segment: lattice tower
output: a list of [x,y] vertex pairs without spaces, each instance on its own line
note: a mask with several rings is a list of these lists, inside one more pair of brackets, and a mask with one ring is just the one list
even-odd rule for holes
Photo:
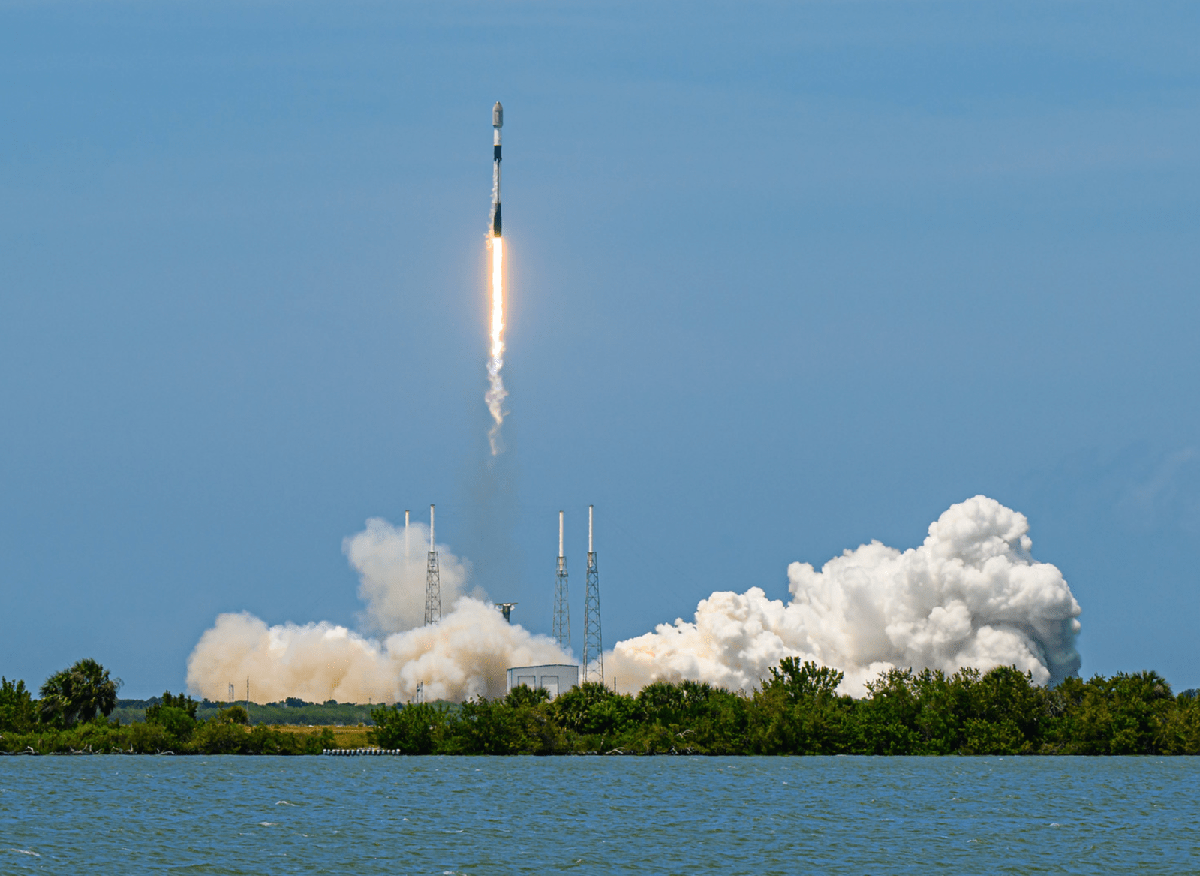
[[594,506],[589,505],[588,520],[588,544],[584,618],[583,669],[583,680],[604,683],[603,663],[603,651],[600,616],[600,599],[597,554],[594,549],[593,534],[593,514]]

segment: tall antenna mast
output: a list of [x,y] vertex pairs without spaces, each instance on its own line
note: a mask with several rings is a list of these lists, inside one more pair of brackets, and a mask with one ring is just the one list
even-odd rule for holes
[[562,650],[569,651],[571,647],[570,642],[570,627],[568,593],[568,577],[565,560],[563,542],[563,511],[559,511],[559,548],[557,562],[554,607],[552,635]]
[[441,613],[440,577],[437,552],[435,545],[435,506],[431,503],[430,510],[430,543],[427,567],[425,625],[431,625],[440,621]]
[[409,532],[409,520],[410,512],[407,508],[404,513],[404,529],[403,533],[404,555],[404,561],[402,567],[402,589],[407,593],[407,574],[410,555]]
[[594,549],[593,536],[593,505],[589,505],[588,518],[588,544],[585,598],[583,660],[583,681],[594,681],[603,683],[603,652],[600,617],[600,602],[597,555]]

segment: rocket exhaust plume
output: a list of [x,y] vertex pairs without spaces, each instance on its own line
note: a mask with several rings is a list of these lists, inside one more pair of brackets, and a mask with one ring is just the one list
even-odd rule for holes
[[357,631],[328,621],[271,625],[247,612],[222,613],[200,639],[188,660],[187,685],[192,694],[222,700],[230,680],[251,678],[256,701],[269,702],[292,696],[319,703],[332,698],[344,702],[401,702],[414,700],[421,688],[427,701],[444,699],[460,701],[473,696],[502,697],[506,692],[506,671],[508,666],[568,662],[570,658],[547,636],[534,634],[515,623],[508,623],[479,588],[469,586],[470,564],[434,541],[440,559],[442,600],[451,608],[436,625],[424,626],[426,552],[417,548],[434,534],[422,523],[411,521],[411,533],[380,518],[371,518],[363,531],[343,540],[343,552],[360,577],[359,594],[364,603]]
[[485,400],[493,421],[488,437],[492,455],[496,457],[503,448],[500,432],[505,412],[503,404],[508,394],[503,384],[501,373],[503,365],[504,335],[504,249],[502,235],[500,188],[501,180],[501,130],[503,123],[503,106],[497,101],[493,108],[494,146],[493,186],[490,225],[489,248],[491,252],[491,291],[490,348],[488,365],[489,387],[485,395]]
[[1054,684],[1078,671],[1081,657],[1076,649],[1080,608],[1059,568],[1032,558],[1027,518],[989,498],[978,496],[949,508],[930,527],[922,545],[901,552],[874,541],[832,559],[819,570],[798,561],[788,567],[790,601],[771,599],[757,586],[743,593],[715,592],[700,602],[692,620],[659,625],[656,631],[620,642],[604,658],[606,671],[619,678],[622,690],[636,690],[656,680],[694,679],[733,689],[753,689],[783,657],[797,657],[844,671],[841,692],[860,697],[877,674],[894,668],[937,669],[950,673],[966,665],[984,671],[1009,664],[1031,673],[1035,684]]
[[[604,670],[629,692],[657,680],[694,679],[736,690],[756,688],[784,656],[811,660],[846,672],[840,691],[860,697],[877,674],[892,668],[931,668],[951,672],[965,665],[984,670],[1008,664],[1031,673],[1036,684],[1052,684],[1078,671],[1079,605],[1057,567],[1034,560],[1027,518],[991,499],[980,495],[945,510],[920,546],[902,551],[874,542],[844,552],[818,569],[797,561],[788,568],[790,600],[771,599],[758,586],[741,593],[715,592],[700,602],[692,620],[659,625],[655,631],[620,642],[602,657]],[[189,656],[187,682],[190,693],[219,701],[232,681],[251,678],[255,695],[263,702],[295,696],[312,701],[396,702],[414,699],[420,686],[428,699],[504,696],[506,667],[573,661],[554,639],[508,623],[479,589],[469,587],[470,564],[439,544],[442,598],[451,609],[436,625],[422,626],[425,599],[423,551],[409,549],[433,534],[412,521],[412,534],[381,519],[370,519],[365,530],[345,540],[343,550],[360,578],[359,593],[365,604],[357,631],[330,622],[270,624],[245,612],[221,614]]]

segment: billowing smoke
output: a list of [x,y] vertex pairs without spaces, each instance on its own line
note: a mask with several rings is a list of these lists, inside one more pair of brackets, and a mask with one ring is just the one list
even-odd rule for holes
[[[370,634],[385,635],[413,628],[423,623],[425,611],[425,591],[429,538],[429,528],[416,522],[408,527],[396,526],[381,518],[369,518],[364,531],[343,540],[343,551],[361,578],[357,594],[367,606],[358,616],[360,627]],[[443,549],[439,554],[440,586],[443,603],[452,607],[465,593],[470,572],[469,564]],[[485,601],[486,595],[477,588],[470,595]]]
[[[1080,659],[1075,646],[1080,608],[1058,568],[1032,559],[1027,518],[989,498],[977,496],[942,513],[920,547],[902,552],[874,541],[830,560],[819,572],[807,563],[792,563],[788,570],[790,601],[772,600],[757,586],[742,593],[718,592],[699,602],[694,620],[660,625],[654,632],[620,642],[605,657],[606,676],[623,690],[636,690],[655,680],[696,679],[731,689],[752,690],[784,656],[806,658],[844,671],[843,692],[861,696],[866,683],[888,668],[981,669],[1013,664],[1042,684],[1054,683],[1078,671]],[[469,565],[439,545],[443,605],[451,608],[437,625],[423,627],[428,528],[411,526],[406,550],[403,529],[373,518],[362,532],[345,540],[343,548],[360,577],[359,592],[366,604],[359,623],[378,639],[329,622],[271,625],[247,613],[222,614],[196,645],[188,661],[188,690],[214,700],[225,699],[228,684],[251,680],[251,698],[264,703],[293,695],[311,701],[392,702],[413,700],[421,683],[427,699],[461,700],[476,695],[503,696],[507,667],[573,661],[549,638],[510,624],[479,593],[467,594]]]
[[902,552],[874,541],[831,560],[818,572],[809,563],[791,563],[788,572],[791,601],[772,600],[757,586],[743,593],[718,592],[699,602],[694,621],[659,625],[656,631],[618,643],[605,658],[606,676],[616,678],[622,690],[635,690],[654,680],[695,679],[736,690],[751,690],[783,657],[794,656],[843,670],[842,692],[862,696],[866,683],[889,668],[932,668],[951,672],[968,665],[983,670],[1006,664],[1031,673],[1038,684],[1055,683],[1079,670],[1080,658],[1075,646],[1080,608],[1058,568],[1032,559],[1027,518],[987,497],[978,496],[949,509],[932,525],[922,546]]
[[462,700],[479,694],[492,698],[505,694],[507,667],[571,661],[551,639],[506,622],[496,608],[478,596],[462,595],[467,583],[467,564],[439,545],[440,577],[443,605],[450,609],[435,626],[423,626],[428,529],[419,525],[410,526],[408,549],[406,553],[403,529],[373,518],[364,531],[345,540],[343,548],[360,575],[360,593],[367,605],[360,618],[364,628],[386,636],[380,640],[328,622],[270,625],[247,612],[222,614],[198,642],[188,660],[187,686],[191,693],[217,701],[226,699],[228,685],[250,680],[251,700],[270,703],[291,696],[318,702],[334,699],[343,702],[403,702],[415,699],[422,683],[424,699]]

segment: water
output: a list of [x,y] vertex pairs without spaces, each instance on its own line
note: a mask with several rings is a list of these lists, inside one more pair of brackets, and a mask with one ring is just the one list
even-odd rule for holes
[[870,873],[1200,873],[1197,789],[1200,761],[1189,758],[369,758],[95,757],[0,758],[0,874],[66,872],[224,874],[379,874],[610,873],[717,874]]

